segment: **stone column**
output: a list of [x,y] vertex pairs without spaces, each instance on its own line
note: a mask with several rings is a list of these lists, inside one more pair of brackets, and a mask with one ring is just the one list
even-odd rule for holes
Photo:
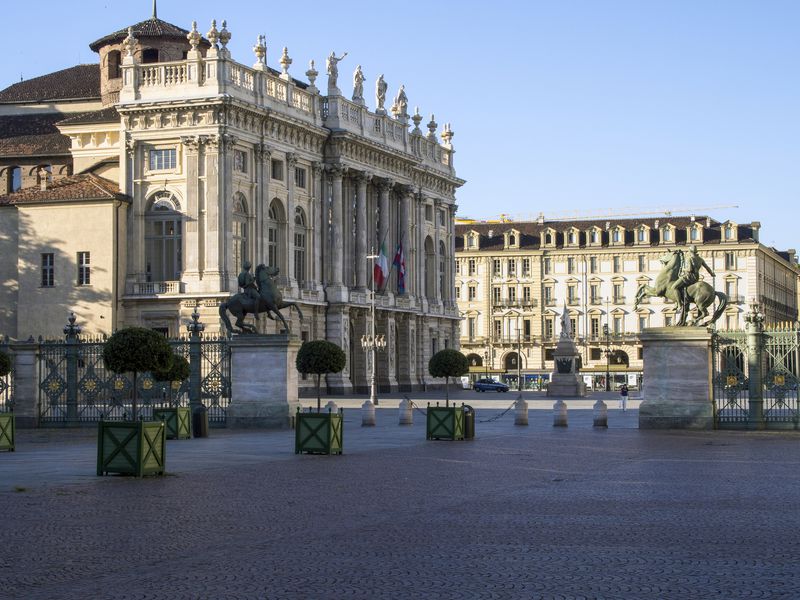
[[430,348],[431,340],[429,324],[429,319],[423,316],[418,319],[417,324],[417,349],[418,363],[417,367],[419,380],[420,384],[424,389],[432,383],[428,370],[428,365],[430,358]]
[[398,369],[398,391],[405,392],[409,392],[414,391],[417,383],[416,378],[416,366],[413,356],[413,351],[416,341],[414,338],[414,330],[412,325],[413,319],[404,314],[399,314],[395,317],[397,334],[396,336]]
[[224,134],[222,138],[223,153],[220,160],[219,195],[216,201],[219,213],[219,234],[218,239],[221,274],[221,291],[238,291],[237,275],[242,265],[233,265],[233,230],[232,226],[233,210],[233,191],[231,186],[233,171],[233,156],[237,141],[235,136]]
[[380,311],[375,313],[378,323],[376,327],[377,334],[384,334],[386,339],[386,346],[383,350],[376,352],[378,365],[377,372],[377,380],[380,392],[385,393],[397,391],[396,365],[396,326],[394,313],[390,311]]
[[263,427],[276,428],[287,428],[298,407],[298,376],[295,363],[300,341],[295,335],[280,334],[276,335],[237,335],[230,341],[231,355],[231,402],[227,410],[227,426],[231,428]]
[[199,214],[199,196],[201,192],[200,167],[200,139],[196,136],[185,136],[180,139],[184,149],[186,164],[186,192],[184,212],[187,218],[184,222],[183,236],[184,240],[183,265],[184,269],[182,279],[186,283],[186,292],[195,292],[198,288],[200,277],[199,263],[200,259],[200,250],[198,224]]
[[256,240],[254,261],[250,261],[254,264],[266,262],[266,241],[267,237],[266,226],[266,218],[269,208],[269,163],[271,159],[271,151],[265,143],[258,143],[254,146],[256,193],[254,197],[252,210],[256,217],[256,223],[254,232]]
[[369,352],[365,351],[361,346],[361,336],[368,334],[369,322],[368,311],[361,309],[351,309],[351,317],[353,324],[353,331],[354,335],[353,344],[353,361],[350,367],[351,379],[354,393],[367,394],[370,392],[370,363]]
[[370,250],[367,246],[367,186],[373,175],[363,172],[356,176],[357,187],[356,212],[356,226],[357,230],[356,245],[356,289],[363,292],[367,287],[367,257]]
[[641,335],[644,368],[642,401],[639,411],[639,429],[713,429],[711,334],[703,327],[661,327],[645,329]]
[[331,215],[332,213],[330,254],[331,258],[330,281],[330,285],[341,288],[343,284],[343,208],[342,204],[343,198],[342,184],[343,180],[343,168],[338,165],[331,165],[328,168],[332,184],[332,198]]
[[37,357],[38,346],[32,339],[27,342],[19,342],[11,343],[9,347],[14,356],[14,409],[16,426],[22,428],[33,428],[38,427],[40,410],[39,403],[39,365]]
[[326,318],[326,339],[342,348],[347,358],[346,366],[340,373],[328,374],[327,379],[329,393],[340,395],[352,393],[352,385],[350,379],[351,358],[350,353],[350,321],[349,308],[342,304],[334,304],[329,307]]
[[287,277],[288,285],[292,288],[294,297],[299,297],[299,292],[298,283],[295,278],[294,255],[295,211],[296,204],[295,197],[295,183],[294,172],[297,162],[297,156],[293,153],[286,153],[286,183],[288,192],[287,195],[287,223],[286,232]]
[[426,233],[424,207],[425,209],[425,196],[419,192],[416,196],[417,230],[416,243],[416,273],[415,282],[419,304],[423,311],[426,311],[428,306],[427,297],[425,263],[425,231]]
[[[389,238],[390,224],[390,195],[393,184],[391,180],[383,180],[378,184],[379,194],[379,207],[380,215],[378,233],[378,242],[379,246],[376,249],[376,254],[380,254],[380,244],[385,244],[387,255],[392,253],[390,249],[391,241]],[[387,256],[388,261],[392,259]]]
[[[454,296],[455,270],[455,258],[456,254],[455,243],[455,217],[457,210],[457,205],[451,204],[448,211],[449,246],[450,252],[447,262],[447,284],[451,287],[448,291],[448,296],[449,300],[448,304],[451,309],[456,307],[456,302]],[[456,335],[456,340],[459,338]]]
[[441,199],[434,199],[433,223],[434,227],[434,268],[435,272],[434,281],[435,297],[437,305],[441,305],[444,298],[445,291],[442,289],[442,279],[440,269],[440,263],[442,259],[440,248],[441,234],[441,228],[439,222],[439,217],[442,206]]
[[315,283],[320,290],[325,281],[323,269],[323,253],[326,247],[324,242],[327,229],[327,202],[323,187],[323,163],[315,162],[312,166],[314,192],[312,198],[313,215],[311,217],[312,228],[309,237],[311,244],[309,249],[313,257],[313,271],[309,279]]
[[223,224],[224,214],[220,214],[220,148],[221,140],[215,136],[210,136],[205,146],[205,160],[206,190],[204,199],[205,217],[205,226],[199,229],[203,238],[203,247],[205,258],[203,285],[203,291],[213,292],[222,290],[222,274],[224,270],[223,262],[224,258],[221,252],[221,245],[224,233]]
[[[411,262],[411,252],[413,248],[412,231],[412,190],[410,186],[402,186],[400,190],[401,196],[399,207],[399,217],[401,229],[401,240],[403,248],[403,257],[406,264],[406,271],[408,272],[408,267],[413,266]],[[414,293],[415,288],[410,278],[405,277],[405,294],[410,295]]]

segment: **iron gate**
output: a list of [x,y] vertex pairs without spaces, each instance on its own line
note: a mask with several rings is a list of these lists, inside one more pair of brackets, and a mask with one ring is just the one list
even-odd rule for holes
[[8,341],[8,337],[0,338],[0,351],[5,352],[12,362],[12,370],[8,375],[0,376],[0,413],[9,412],[13,409],[14,397],[14,370],[13,368],[14,354],[9,352]]

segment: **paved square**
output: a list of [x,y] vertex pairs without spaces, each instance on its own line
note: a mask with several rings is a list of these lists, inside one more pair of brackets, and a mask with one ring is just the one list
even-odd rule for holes
[[[793,433],[675,432],[638,431],[636,411],[610,410],[608,431],[591,429],[591,410],[570,410],[570,428],[552,428],[552,411],[532,410],[530,427],[514,427],[512,412],[492,423],[478,423],[476,440],[469,442],[426,442],[423,416],[416,412],[414,426],[398,427],[396,409],[381,408],[376,428],[361,428],[358,410],[345,410],[344,456],[294,455],[292,432],[236,432],[212,430],[210,438],[168,442],[166,478],[95,477],[95,431],[20,431],[17,453],[0,455],[0,512],[3,516],[0,597],[9,599],[356,598],[800,598],[799,436]],[[479,422],[499,413],[498,409],[478,409]]]

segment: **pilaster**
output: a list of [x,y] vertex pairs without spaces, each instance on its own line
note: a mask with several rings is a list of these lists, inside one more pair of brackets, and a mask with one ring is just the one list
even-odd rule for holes
[[327,381],[329,394],[342,395],[352,393],[352,385],[350,379],[351,358],[350,345],[350,319],[349,308],[342,304],[336,304],[329,307],[326,320],[326,339],[342,348],[347,358],[345,368],[339,373],[327,374]]

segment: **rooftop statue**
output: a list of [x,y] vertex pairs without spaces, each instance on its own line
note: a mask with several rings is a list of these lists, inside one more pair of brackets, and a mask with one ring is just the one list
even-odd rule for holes
[[389,85],[385,82],[383,74],[381,74],[376,82],[376,114],[385,114],[385,110],[384,106],[386,97],[386,93]]
[[363,83],[365,80],[362,70],[361,65],[358,65],[353,75],[353,93],[352,100],[359,103],[364,104],[363,91]]
[[407,114],[408,99],[404,90],[404,85],[401,85],[399,90],[395,98],[394,103],[392,107],[392,111],[395,116],[406,116]]
[[267,317],[273,320],[277,317],[282,323],[287,332],[291,330],[279,309],[294,307],[297,311],[301,321],[303,320],[302,312],[296,303],[283,300],[282,295],[275,281],[280,269],[276,267],[269,267],[263,264],[257,265],[254,276],[250,272],[251,265],[249,261],[245,261],[242,271],[239,275],[238,282],[243,291],[232,296],[220,305],[219,314],[228,332],[234,331],[227,313],[229,311],[236,318],[235,325],[238,329],[237,333],[256,333],[256,327],[243,322],[247,314],[253,314],[257,321],[259,313],[266,313]]
[[326,60],[328,78],[328,85],[329,89],[333,89],[337,88],[338,72],[338,63],[348,55],[346,51],[342,56],[338,57],[335,56],[335,52],[331,52],[331,53]]
[[[670,250],[659,258],[663,266],[653,286],[642,284],[637,291],[634,307],[636,311],[643,299],[649,297],[661,297],[676,303],[678,316],[675,326],[686,326],[691,303],[695,305],[697,315],[691,323],[692,326],[707,326],[718,320],[727,306],[728,298],[726,294],[714,290],[710,284],[700,280],[700,271],[702,267],[713,277],[714,273],[697,252],[696,246],[692,245],[685,251],[679,249],[674,251]],[[713,304],[718,299],[718,306],[710,317],[708,310]]]

